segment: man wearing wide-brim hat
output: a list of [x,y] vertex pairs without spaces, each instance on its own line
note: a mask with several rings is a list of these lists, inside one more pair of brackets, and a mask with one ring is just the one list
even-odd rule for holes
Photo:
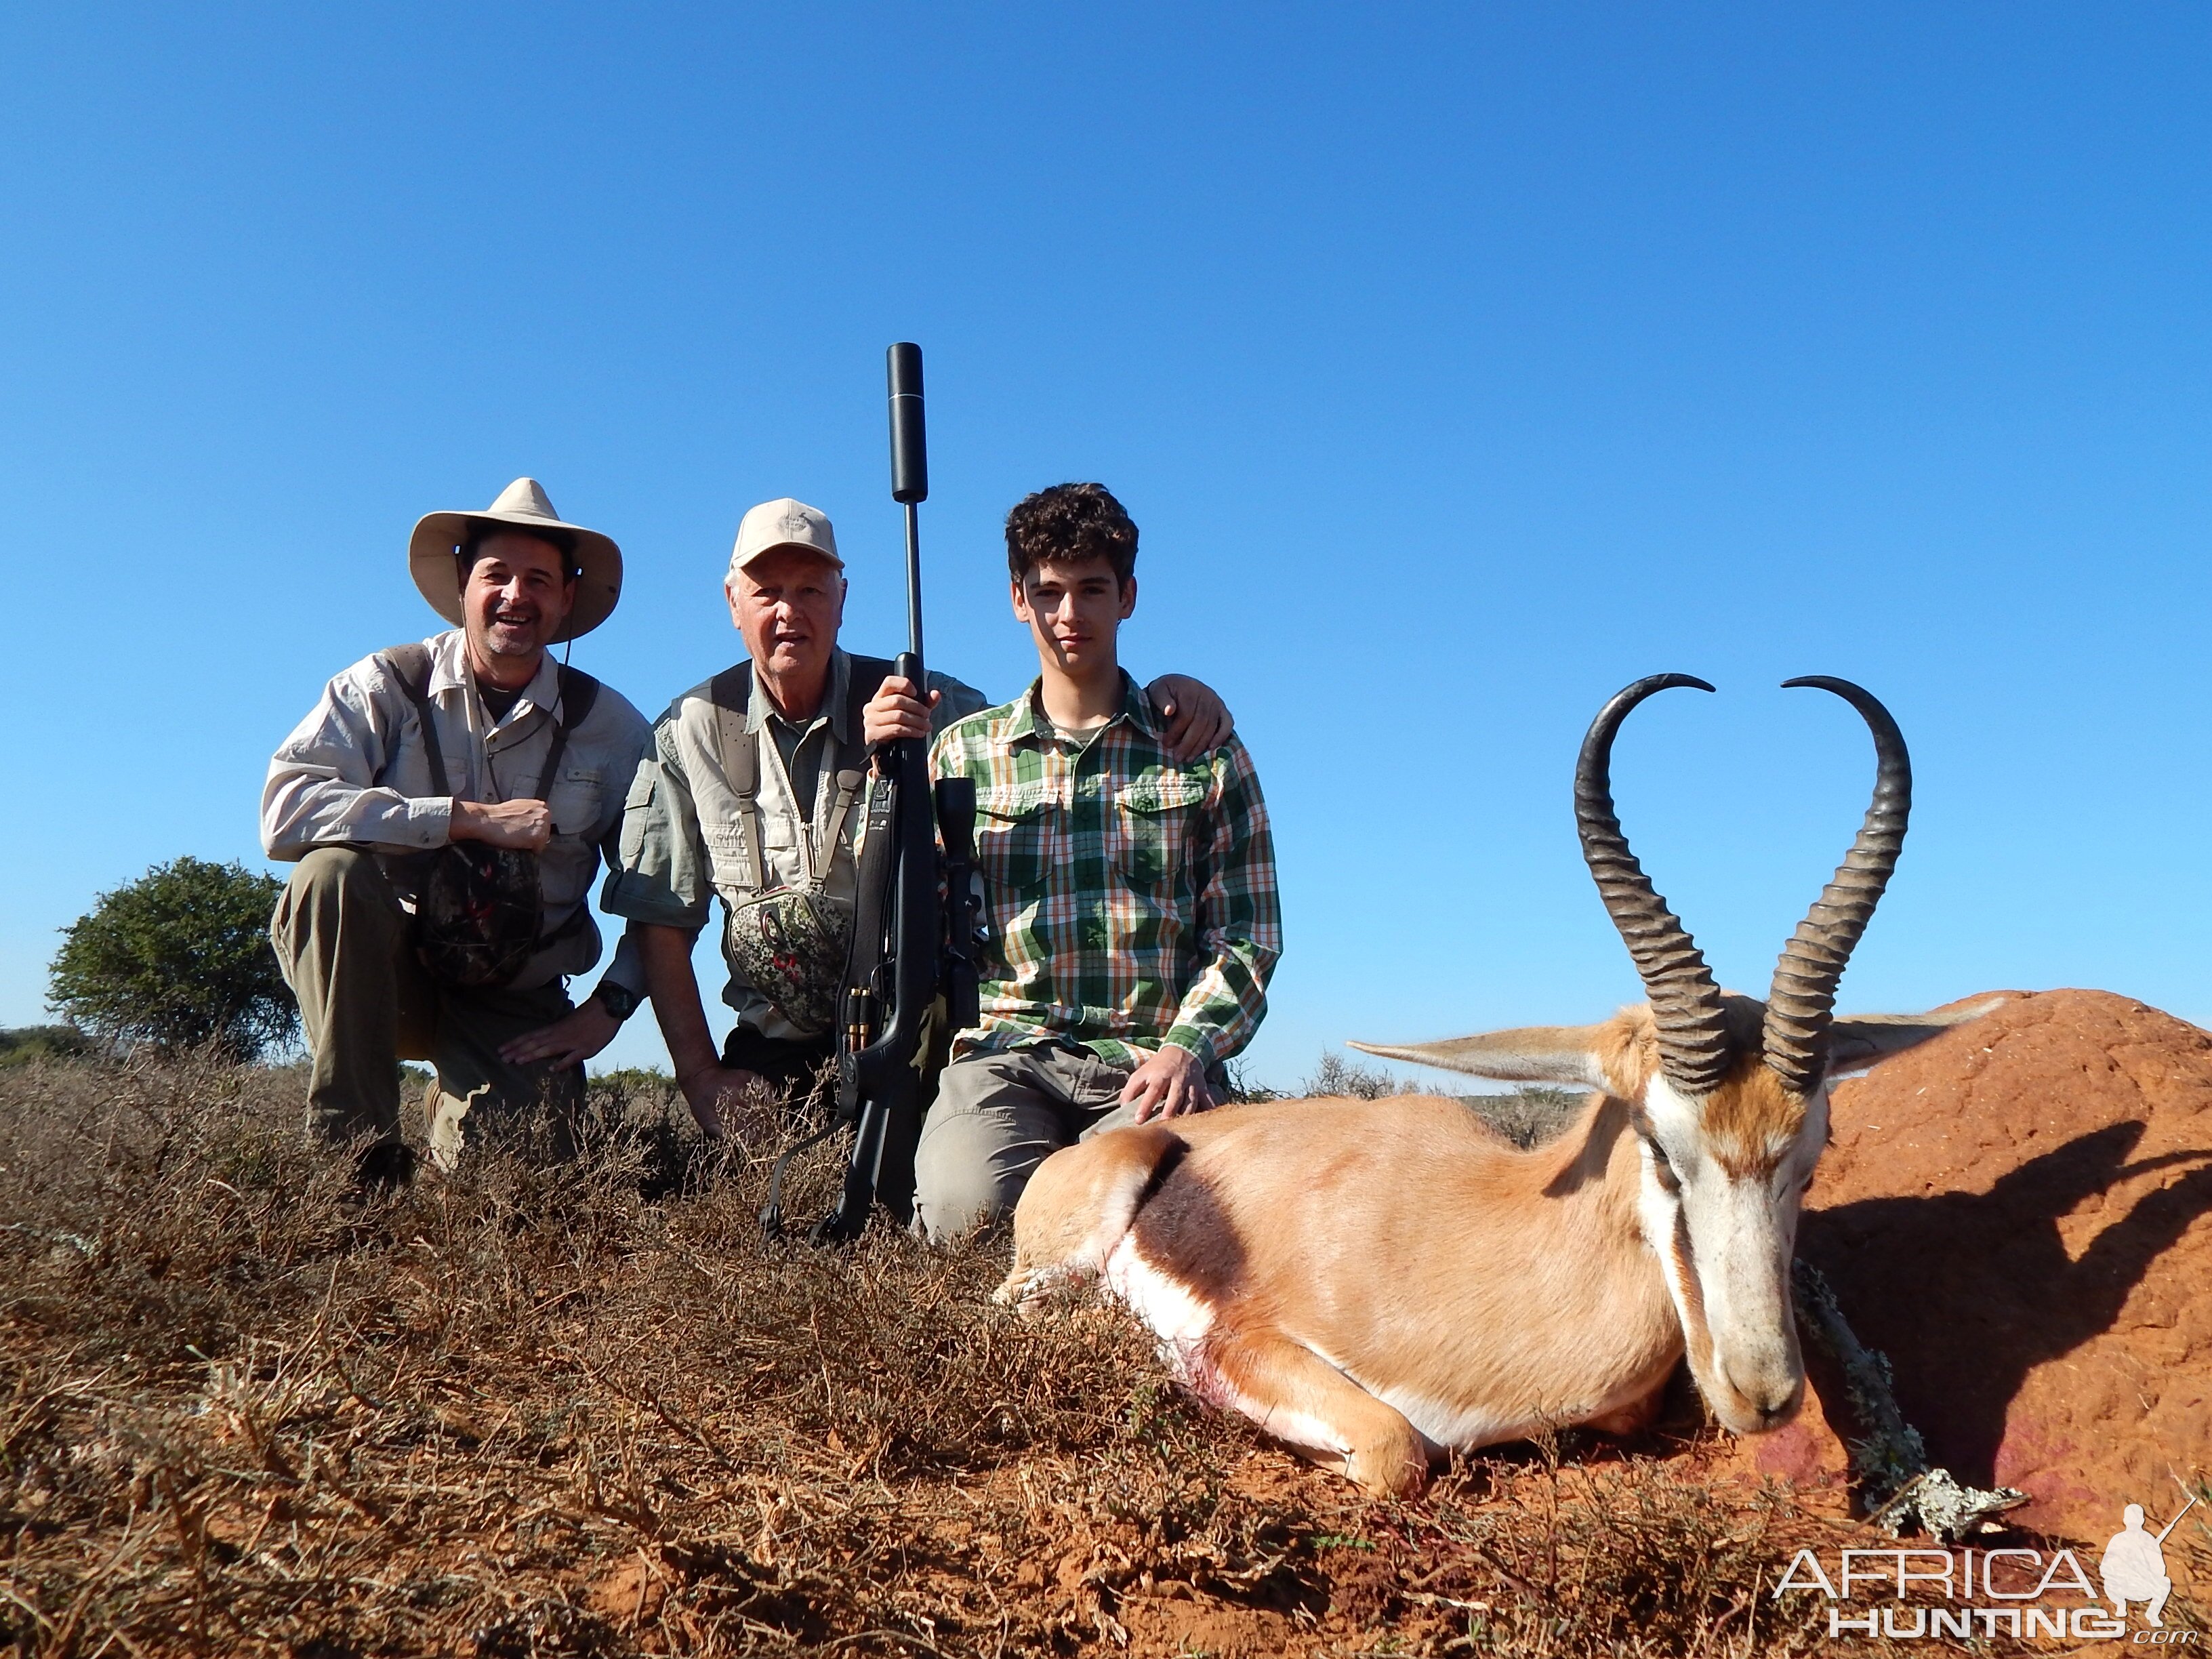
[[312,1048],[310,1128],[362,1151],[364,1179],[391,1182],[412,1169],[399,1124],[399,1060],[429,1060],[437,1069],[428,1133],[434,1158],[450,1168],[465,1144],[488,1134],[565,1156],[582,1089],[581,1060],[604,1046],[639,1000],[645,977],[634,952],[621,952],[582,1007],[572,1006],[564,981],[592,968],[602,945],[586,900],[603,855],[616,847],[626,793],[651,737],[647,723],[620,694],[556,660],[548,648],[589,632],[612,613],[622,586],[620,549],[603,533],[562,520],[536,480],[518,478],[485,510],[431,513],[411,535],[409,566],[423,598],[453,627],[423,641],[378,652],[342,672],[274,756],[264,787],[261,834],[269,857],[297,862],[272,921],[272,938]]

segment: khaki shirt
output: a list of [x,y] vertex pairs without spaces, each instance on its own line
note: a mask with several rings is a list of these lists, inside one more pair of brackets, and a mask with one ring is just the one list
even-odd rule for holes
[[[374,656],[355,664],[329,682],[319,703],[278,749],[269,768],[262,806],[262,846],[271,859],[295,861],[320,845],[356,845],[374,851],[404,899],[412,902],[421,853],[447,843],[454,799],[489,804],[515,799],[546,799],[555,833],[539,856],[544,933],[556,931],[585,905],[603,854],[611,862],[633,775],[650,744],[650,727],[629,702],[603,684],[587,718],[570,731],[557,776],[539,793],[558,702],[558,669],[550,653],[505,719],[493,720],[466,666],[463,634],[457,629],[427,640],[431,662],[428,691],[452,796],[435,796],[416,706]],[[534,956],[513,984],[526,990],[589,969],[601,955],[600,935],[586,911],[583,927]],[[641,964],[626,947],[609,976],[642,992]]]
[[[681,695],[654,726],[652,751],[635,775],[624,811],[618,859],[611,859],[600,908],[638,923],[680,928],[695,935],[709,920],[712,899],[719,893],[727,910],[752,896],[743,813],[722,761],[709,680]],[[861,732],[846,729],[852,658],[836,649],[820,714],[805,724],[800,743],[821,747],[813,799],[802,811],[770,723],[779,716],[756,674],[744,726],[757,755],[756,806],[761,826],[761,863],[768,888],[806,886],[818,874],[823,897],[848,918],[854,909],[857,882],[855,842],[865,817],[858,802],[846,816],[835,848],[817,848],[814,827],[832,821],[839,770],[864,770],[867,758]],[[770,1038],[800,1040],[800,1033],[732,967],[721,998],[747,1026]],[[987,705],[980,691],[932,671],[927,687],[942,694],[933,720],[933,732]]]

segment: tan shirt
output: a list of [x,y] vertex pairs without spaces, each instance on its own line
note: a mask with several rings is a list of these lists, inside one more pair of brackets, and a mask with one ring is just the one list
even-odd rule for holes
[[[720,894],[726,908],[753,896],[743,812],[722,760],[709,680],[679,696],[654,726],[652,752],[635,775],[600,907],[607,914],[695,933],[708,921],[712,900]],[[809,759],[819,745],[812,797],[803,811],[771,724],[779,717],[756,674],[744,724],[757,756],[756,804],[761,826],[761,862],[766,888],[806,886],[818,875],[823,898],[849,917],[856,893],[855,846],[864,819],[859,802],[847,813],[834,847],[816,845],[817,828],[832,823],[839,771],[866,769],[866,752],[861,732],[846,729],[852,658],[836,650],[820,714],[802,727]],[[800,1033],[733,968],[722,998],[744,1024],[771,1038],[799,1040]],[[933,672],[927,684],[943,695],[934,718],[937,728],[985,704],[981,692]]]
[[[558,700],[558,669],[550,653],[504,719],[492,719],[466,666],[463,634],[456,629],[427,640],[432,663],[428,689],[451,796],[435,795],[416,708],[374,656],[356,663],[330,681],[316,707],[279,747],[269,768],[262,807],[262,842],[270,859],[296,860],[319,845],[355,845],[375,851],[404,899],[412,902],[417,854],[447,843],[454,799],[489,804],[515,799],[545,799],[554,818],[554,836],[539,856],[545,933],[557,930],[585,905],[603,854],[611,862],[631,782],[651,742],[647,722],[623,696],[603,684],[586,719],[571,729],[556,778],[540,782],[551,742]],[[539,952],[514,982],[520,989],[589,970],[602,952],[599,933],[586,913],[583,928]],[[641,968],[627,948],[609,975],[636,992],[644,988]]]

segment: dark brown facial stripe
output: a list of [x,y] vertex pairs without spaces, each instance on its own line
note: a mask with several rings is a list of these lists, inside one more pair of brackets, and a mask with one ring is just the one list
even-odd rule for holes
[[1713,1346],[1703,1304],[1701,1289],[1686,1218],[1678,1208],[1674,1235],[1670,1243],[1673,1263],[1679,1277],[1686,1345],[1693,1356],[1700,1356],[1702,1365],[1711,1366]]

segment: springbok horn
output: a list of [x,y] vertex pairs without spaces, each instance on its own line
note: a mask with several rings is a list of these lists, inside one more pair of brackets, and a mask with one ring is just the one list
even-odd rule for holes
[[1838,678],[1815,675],[1784,681],[1784,687],[1812,687],[1828,690],[1849,701],[1868,723],[1877,751],[1877,771],[1871,803],[1853,848],[1782,951],[1772,982],[1762,1035],[1765,1062],[1789,1088],[1801,1095],[1810,1092],[1826,1067],[1832,1006],[1838,981],[1895,868],[1907,826],[1911,788],[1910,757],[1898,726],[1882,704],[1863,688]]
[[1686,674],[1662,674],[1644,678],[1620,691],[1600,712],[1585,737],[1576,770],[1575,805],[1583,851],[1606,908],[1638,969],[1654,1012],[1662,1072],[1687,1095],[1707,1095],[1719,1082],[1734,1060],[1720,992],[1692,938],[1660,896],[1631,852],[1613,807],[1609,779],[1610,752],[1616,733],[1629,712],[1653,693],[1678,686],[1713,691],[1711,684]]

